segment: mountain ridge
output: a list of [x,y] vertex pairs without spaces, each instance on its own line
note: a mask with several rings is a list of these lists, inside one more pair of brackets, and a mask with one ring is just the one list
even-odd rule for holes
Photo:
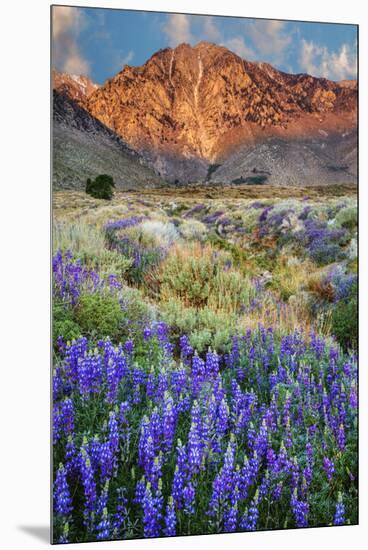
[[185,182],[206,179],[211,166],[224,163],[239,151],[266,143],[274,138],[289,141],[291,148],[295,139],[320,139],[322,147],[324,135],[335,139],[357,127],[357,83],[353,81],[337,82],[304,74],[289,74],[278,70],[268,63],[247,61],[223,46],[203,41],[192,47],[184,43],[174,48],[164,48],[154,53],[143,65],[136,67],[125,65],[121,71],[100,86],[84,84],[84,95],[72,85],[64,86],[64,94],[77,94],[74,99],[90,113],[140,154],[154,168],[155,172],[169,181]]
[[53,90],[53,183],[55,188],[80,188],[85,186],[87,176],[93,178],[102,173],[107,173],[113,176],[117,188],[123,189],[161,185],[165,182],[148,166],[141,155],[135,151],[110,129],[87,112],[79,101],[74,100],[57,90]]

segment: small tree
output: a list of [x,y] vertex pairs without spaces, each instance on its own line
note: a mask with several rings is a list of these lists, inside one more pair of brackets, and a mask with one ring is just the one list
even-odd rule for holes
[[95,180],[87,179],[86,186],[86,193],[96,198],[101,199],[111,200],[113,196],[113,189],[115,186],[112,176],[103,174],[96,177]]

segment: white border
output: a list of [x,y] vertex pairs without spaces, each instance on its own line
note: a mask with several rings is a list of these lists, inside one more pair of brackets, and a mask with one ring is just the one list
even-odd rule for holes
[[[46,535],[49,517],[49,192],[49,2],[42,0],[9,1],[1,9],[1,107],[2,167],[0,183],[1,211],[1,326],[0,381],[1,385],[0,478],[0,544],[7,550],[26,548],[30,550],[47,546]],[[195,537],[148,541],[134,541],[91,544],[87,548],[115,548],[119,544],[135,548],[187,548],[189,544],[200,545],[204,550],[218,548],[227,544],[235,548],[251,546],[252,550],[271,548],[290,549],[330,548],[345,550],[350,547],[359,550],[368,538],[368,448],[367,393],[368,383],[367,346],[365,314],[368,310],[367,286],[368,254],[368,240],[367,107],[368,18],[361,1],[355,0],[344,2],[313,0],[306,2],[283,0],[246,3],[242,0],[116,0],[84,0],[83,5],[229,15],[354,23],[360,23],[360,244],[360,291],[360,320],[361,342],[360,381],[360,526]],[[70,549],[84,547],[69,544]]]

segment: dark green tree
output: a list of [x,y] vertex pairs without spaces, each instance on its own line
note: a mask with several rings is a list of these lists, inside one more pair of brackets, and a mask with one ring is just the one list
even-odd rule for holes
[[86,184],[86,193],[96,198],[101,199],[111,200],[113,196],[113,189],[115,186],[112,176],[104,174],[97,176],[93,181],[88,177]]

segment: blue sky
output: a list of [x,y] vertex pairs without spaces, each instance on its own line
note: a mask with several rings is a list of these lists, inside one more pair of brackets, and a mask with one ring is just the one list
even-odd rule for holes
[[175,14],[92,8],[78,8],[66,6],[53,6],[53,64],[57,69],[73,74],[84,74],[100,84],[120,71],[125,64],[141,65],[160,48],[173,47],[182,42],[187,42],[193,45],[203,40],[222,44],[249,61],[266,61],[283,71],[296,73],[303,72],[336,80],[356,77],[357,28],[353,25],[297,22]]

